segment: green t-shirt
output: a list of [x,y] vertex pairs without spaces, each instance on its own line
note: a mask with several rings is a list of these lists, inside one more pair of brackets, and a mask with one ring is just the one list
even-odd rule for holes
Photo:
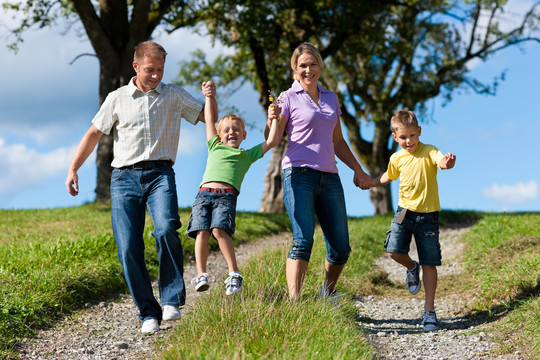
[[247,150],[241,149],[237,149],[223,145],[219,140],[216,134],[207,143],[209,154],[208,152],[207,164],[201,185],[208,182],[224,182],[231,185],[240,193],[241,184],[251,164],[262,157],[262,144],[257,145],[252,148]]

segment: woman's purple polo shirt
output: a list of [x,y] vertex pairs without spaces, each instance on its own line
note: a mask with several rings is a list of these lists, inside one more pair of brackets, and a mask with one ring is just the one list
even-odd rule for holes
[[333,132],[341,112],[336,94],[318,84],[319,94],[319,104],[317,105],[303,88],[298,81],[294,81],[290,89],[286,91],[281,104],[282,109],[281,113],[289,119],[285,129],[288,137],[288,148],[282,162],[282,168],[295,167],[308,167],[319,171],[336,173],[338,172],[334,149]]

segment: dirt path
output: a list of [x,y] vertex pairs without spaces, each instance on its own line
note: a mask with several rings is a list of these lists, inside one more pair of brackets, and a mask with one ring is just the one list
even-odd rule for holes
[[[433,360],[496,359],[523,359],[517,354],[511,354],[497,357],[490,355],[490,351],[496,346],[491,335],[481,329],[481,325],[466,317],[459,315],[461,299],[458,293],[446,298],[436,298],[435,304],[441,330],[427,333],[423,331],[418,319],[423,310],[423,291],[414,296],[409,295],[404,289],[403,298],[382,298],[358,296],[357,306],[362,317],[360,324],[365,330],[369,341],[375,349],[376,354],[375,359],[412,359]],[[461,272],[462,268],[461,262],[464,246],[460,239],[463,234],[468,231],[468,227],[448,227],[441,228],[440,239],[444,265],[438,268],[439,278]],[[376,264],[389,273],[389,278],[394,281],[404,282],[405,274],[404,268],[386,256],[377,259]],[[416,250],[412,249],[411,254],[416,254]]]
[[[143,336],[140,332],[141,324],[137,315],[137,310],[130,295],[123,295],[119,298],[95,304],[87,304],[86,308],[73,316],[65,319],[52,328],[38,331],[36,338],[25,340],[19,344],[19,359],[44,360],[118,360],[149,359],[153,354],[153,344],[157,339],[165,337],[176,322],[163,322],[160,331],[150,336]],[[240,266],[251,256],[261,250],[284,245],[290,241],[288,233],[277,236],[273,236],[262,241],[242,245],[236,248],[237,260]],[[224,291],[224,286],[221,282],[221,276],[227,274],[227,266],[221,252],[212,252],[208,260],[208,273],[214,275],[216,279],[211,279],[215,285],[209,290]],[[184,314],[190,311],[192,305],[198,298],[206,293],[196,293],[189,281],[196,276],[195,262],[186,263],[184,269],[184,277],[186,284],[186,304],[182,310]]]
[[[478,329],[481,324],[474,323],[468,318],[458,315],[461,304],[459,295],[436,299],[436,307],[442,330],[429,333],[424,333],[417,320],[423,308],[422,292],[414,296],[406,296],[399,299],[356,296],[361,319],[360,326],[365,330],[368,340],[375,350],[375,359],[463,360],[468,359],[523,359],[517,354],[493,357],[488,353],[495,345],[490,334]],[[89,305],[75,316],[63,320],[53,328],[37,332],[37,337],[20,343],[20,359],[98,360],[148,359],[153,353],[153,343],[158,339],[166,336],[176,322],[164,322],[159,332],[151,336],[142,336],[139,331],[140,327],[136,309],[130,296],[124,295],[118,299]],[[441,277],[460,272],[464,245],[459,239],[469,229],[465,227],[442,228],[440,238],[444,264],[438,271]],[[240,246],[235,250],[240,264],[260,250],[287,244],[291,235],[285,234],[254,243]],[[194,301],[204,294],[194,292],[189,282],[196,274],[195,263],[185,264],[185,279],[187,286],[187,302],[183,312],[189,312]],[[386,256],[377,260],[376,264],[389,273],[390,279],[403,282],[404,269]],[[228,270],[220,251],[210,255],[208,272],[215,275],[218,281]],[[222,285],[214,281],[216,291],[223,291]]]

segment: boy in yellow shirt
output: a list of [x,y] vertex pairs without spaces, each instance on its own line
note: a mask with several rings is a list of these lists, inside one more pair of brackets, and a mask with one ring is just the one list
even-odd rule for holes
[[[421,130],[416,117],[412,111],[398,110],[391,120],[392,136],[402,149],[391,156],[387,171],[372,181],[373,186],[387,184],[400,177],[399,196],[398,207],[385,242],[385,247],[388,254],[392,259],[407,268],[406,281],[410,293],[415,294],[421,289],[421,283],[419,273],[421,264],[425,291],[425,300],[424,311],[421,318],[424,331],[438,330],[438,326],[434,304],[435,293],[437,285],[437,266],[441,266],[441,254],[439,240],[439,227],[438,218],[440,209],[437,180],[437,168],[444,169],[450,169],[454,167],[456,159],[455,155],[451,153],[444,155],[433,145],[424,144],[419,141]],[[416,243],[420,265],[408,255],[413,233]]]

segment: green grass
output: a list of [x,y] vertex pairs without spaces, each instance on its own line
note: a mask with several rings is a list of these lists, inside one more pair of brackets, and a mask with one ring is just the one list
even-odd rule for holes
[[467,247],[466,255],[464,260],[466,268],[458,283],[461,290],[469,292],[472,287],[475,299],[471,304],[474,313],[492,323],[492,329],[499,334],[500,351],[510,351],[514,349],[525,349],[532,360],[540,357],[540,213],[515,213],[513,214],[490,214],[483,217],[465,236]]
[[[118,260],[110,223],[110,208],[93,204],[79,207],[41,210],[0,210],[0,359],[16,358],[15,345],[17,341],[32,335],[37,328],[53,324],[56,319],[79,308],[89,301],[101,299],[127,290]],[[289,230],[290,224],[285,214],[261,214],[238,213],[237,221],[243,225],[235,238],[236,243],[256,240],[266,235]],[[144,235],[148,268],[152,277],[156,277],[158,264],[154,241],[151,235],[153,228],[151,220],[147,218]],[[187,237],[183,226],[180,233],[186,259],[193,255],[194,240]],[[191,209],[180,209],[180,216],[183,224],[187,224]]]
[[[385,274],[373,269],[373,260],[384,252],[383,243],[391,215],[349,219],[352,254],[340,281],[339,291],[346,290],[339,309],[315,298],[324,278],[324,261],[325,251],[322,234],[318,231],[302,297],[298,303],[288,302],[284,271],[287,248],[268,250],[245,265],[242,270],[246,280],[244,292],[230,299],[218,291],[196,303],[192,315],[183,317],[173,333],[163,340],[163,351],[156,350],[156,357],[172,359],[284,359],[371,358],[371,351],[356,323],[356,311],[352,298],[354,294],[390,294],[395,287]],[[39,210],[0,210],[0,359],[16,358],[15,343],[32,335],[36,328],[53,324],[55,320],[94,300],[103,299],[112,294],[126,291],[110,228],[110,211],[107,207],[88,205],[76,208]],[[442,211],[441,224],[470,221],[477,221],[465,237],[466,249],[464,274],[441,282],[441,295],[457,292],[470,299],[470,315],[485,319],[485,326],[500,336],[501,352],[519,348],[533,358],[540,358],[540,305],[538,297],[540,288],[540,214],[492,214]],[[237,216],[237,232],[234,237],[235,244],[259,239],[274,233],[291,230],[287,214],[263,214],[239,212]],[[157,276],[157,262],[150,218],[144,233],[151,276]],[[185,235],[185,226],[189,219],[190,209],[180,209],[180,217],[184,226],[180,232],[186,258],[191,256],[194,242]]]

